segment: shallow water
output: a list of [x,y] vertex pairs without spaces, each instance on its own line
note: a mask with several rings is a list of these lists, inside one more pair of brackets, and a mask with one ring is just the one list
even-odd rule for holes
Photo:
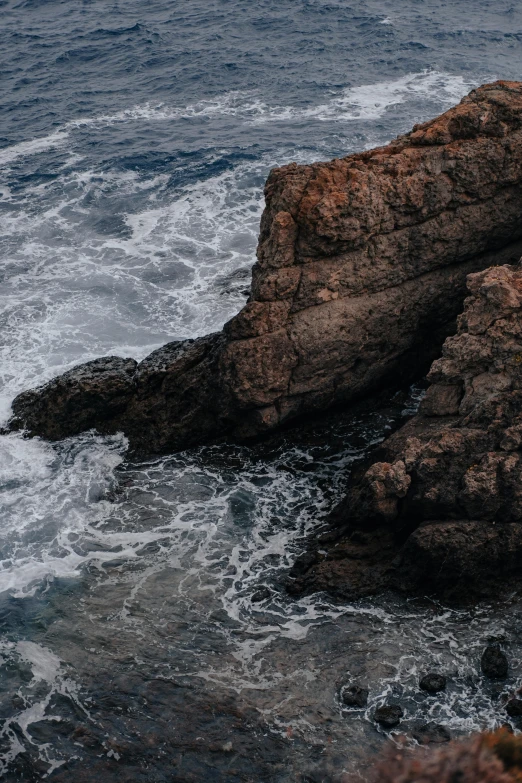
[[[429,720],[445,724],[455,735],[505,722],[502,704],[522,674],[522,643],[518,601],[507,601],[501,610],[481,607],[472,612],[450,610],[428,601],[406,601],[390,596],[340,606],[322,594],[297,600],[284,592],[284,573],[340,492],[348,466],[400,419],[406,405],[400,395],[380,411],[335,415],[252,448],[232,446],[208,448],[138,464],[121,461],[122,439],[85,435],[52,447],[37,441],[24,441],[26,466],[39,448],[48,452],[47,471],[38,478],[38,494],[16,510],[28,520],[23,530],[12,524],[3,556],[19,568],[6,568],[0,611],[5,634],[1,649],[4,700],[2,742],[6,780],[37,780],[49,771],[56,780],[128,779],[133,780],[343,780],[342,775],[367,768],[368,755],[379,750],[383,736],[371,719],[376,705],[391,697],[406,709],[400,733]],[[482,646],[491,638],[507,641],[511,665],[509,682],[493,686],[478,675]],[[367,684],[371,695],[366,710],[343,709],[338,696],[350,681]],[[443,696],[428,696],[418,691],[418,678],[429,668],[448,674],[450,684]],[[47,565],[47,575],[35,565],[39,557]]]
[[[0,439],[0,719],[0,767],[5,780],[178,780],[333,781],[364,767],[384,739],[370,718],[378,701],[393,696],[406,708],[405,729],[426,718],[447,725],[455,734],[504,722],[501,693],[478,676],[480,652],[488,637],[504,638],[512,663],[508,691],[522,674],[519,600],[513,595],[499,608],[480,607],[470,613],[390,596],[342,607],[319,595],[297,601],[285,594],[283,576],[341,493],[349,466],[415,402],[407,402],[400,397],[376,411],[338,413],[259,446],[206,448],[138,464],[126,462],[124,437],[103,438],[91,433],[53,445],[12,435]],[[519,79],[522,14],[510,2],[361,2],[302,0],[248,4],[233,1],[74,3],[0,1],[0,93],[1,415],[6,417],[14,395],[82,361],[109,353],[140,358],[165,342],[218,330],[246,301],[267,172],[274,165],[331,158],[380,144],[451,105],[476,84],[498,77]],[[365,712],[341,709],[339,689],[351,680],[369,683],[370,701]],[[451,676],[442,698],[422,696],[417,690],[418,673],[435,666]]]

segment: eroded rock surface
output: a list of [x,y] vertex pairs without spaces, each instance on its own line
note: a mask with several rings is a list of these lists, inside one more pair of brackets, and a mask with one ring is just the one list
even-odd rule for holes
[[[462,304],[466,275],[494,264],[512,262],[522,254],[522,84],[499,81],[471,92],[459,105],[434,120],[418,126],[385,147],[325,163],[302,166],[292,164],[272,170],[266,184],[266,199],[250,301],[220,334],[199,340],[171,344],[149,356],[129,376],[130,360],[106,359],[103,364],[89,363],[14,401],[14,426],[55,439],[93,426],[106,433],[123,429],[134,448],[143,451],[169,451],[229,434],[241,438],[257,435],[299,415],[353,399],[391,381],[397,382],[429,367]],[[454,382],[448,379],[431,404],[440,412],[456,408]],[[388,481],[401,483],[401,468],[395,468]]]
[[338,539],[330,542],[327,554],[317,554],[303,573],[294,572],[293,590],[335,589],[345,594],[369,593],[383,587],[441,592],[450,597],[464,598],[489,593],[492,585],[511,582],[511,586],[522,576],[522,269],[505,265],[468,276],[469,296],[458,322],[458,333],[445,341],[441,358],[434,362],[427,378],[431,383],[417,415],[381,445],[376,462],[355,472],[346,497],[332,518],[340,533]]

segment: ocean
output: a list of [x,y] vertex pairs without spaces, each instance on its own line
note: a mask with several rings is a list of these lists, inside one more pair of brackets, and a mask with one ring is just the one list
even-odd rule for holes
[[[6,781],[340,781],[364,769],[387,737],[372,721],[372,710],[385,698],[398,698],[406,709],[405,727],[429,720],[444,724],[456,735],[505,722],[501,693],[479,677],[479,654],[488,638],[503,639],[510,654],[512,687],[522,675],[522,630],[518,598],[468,612],[387,595],[347,606],[322,595],[294,600],[284,590],[284,574],[342,493],[350,464],[416,407],[417,388],[374,411],[348,411],[301,426],[262,445],[206,447],[138,463],[127,460],[125,436],[103,437],[92,432],[55,444],[14,434],[0,437],[0,776]],[[87,360],[109,354],[141,358],[168,341],[198,336],[220,329],[246,302],[263,202],[263,183],[273,166],[329,159],[384,143],[455,104],[473,87],[496,78],[522,80],[522,7],[509,1],[383,0],[186,0],[115,0],[0,0],[0,418],[7,420],[13,396]],[[450,685],[443,697],[418,694],[418,674],[432,666],[450,674]],[[367,710],[344,709],[339,693],[351,681],[368,683],[371,696]]]

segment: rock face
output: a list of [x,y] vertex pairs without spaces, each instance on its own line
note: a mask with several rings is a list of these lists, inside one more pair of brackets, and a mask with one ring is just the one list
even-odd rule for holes
[[408,590],[439,591],[450,597],[465,598],[488,593],[491,585],[522,578],[522,269],[504,265],[470,275],[464,313],[458,318],[458,333],[445,341],[441,358],[434,362],[427,378],[432,382],[417,414],[381,446],[378,460],[354,474],[347,496],[332,518],[341,536],[292,583],[293,590],[332,589],[347,593],[365,593],[385,586]]
[[[135,450],[165,452],[229,434],[241,438],[254,436],[302,414],[356,398],[390,381],[404,380],[430,366],[462,305],[466,275],[491,265],[512,262],[522,254],[522,84],[499,81],[474,91],[453,109],[384,147],[329,162],[303,166],[292,164],[272,170],[265,189],[266,201],[249,303],[219,333],[199,340],[167,345],[133,368],[132,361],[111,358],[88,364],[15,400],[13,426],[56,439],[94,426],[106,433],[123,429]],[[453,381],[431,402],[441,410],[455,408]]]

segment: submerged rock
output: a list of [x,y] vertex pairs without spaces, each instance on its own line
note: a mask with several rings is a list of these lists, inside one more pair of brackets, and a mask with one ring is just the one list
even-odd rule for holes
[[399,724],[404,713],[402,708],[398,705],[382,705],[375,710],[374,716],[374,720],[385,728],[393,728]]
[[272,594],[269,588],[265,586],[261,586],[260,588],[253,593],[251,599],[252,603],[259,603],[271,597]]
[[507,657],[498,644],[486,646],[481,658],[481,669],[483,674],[490,679],[505,679],[508,674],[508,662]]
[[441,358],[434,362],[427,378],[431,384],[416,416],[384,442],[373,459],[354,472],[345,499],[331,517],[332,527],[340,531],[334,545],[321,545],[321,561],[294,580],[293,592],[324,589],[353,596],[388,587],[409,591],[436,592],[461,601],[492,594],[498,586],[522,579],[522,290],[522,269],[504,264],[469,276],[464,312],[458,319],[458,333],[445,341]]
[[[325,163],[298,166],[294,163],[271,171],[265,188],[266,201],[249,303],[219,333],[193,341],[171,343],[140,362],[110,358],[88,363],[14,401],[12,427],[54,439],[95,427],[102,432],[124,431],[134,451],[163,453],[226,436],[247,438],[266,432],[293,418],[359,397],[390,383],[401,383],[430,366],[461,307],[468,273],[515,260],[522,252],[522,84],[500,81],[473,91],[458,106],[383,147]],[[384,476],[373,478],[384,493],[379,513],[389,514],[408,490],[409,470],[396,459]],[[433,415],[453,415],[461,403],[459,386],[448,376],[427,402]],[[486,394],[505,378],[499,369],[494,378],[483,378],[472,393]]]
[[344,706],[355,708],[364,708],[367,704],[369,693],[368,689],[357,685],[353,685],[343,688],[341,694],[341,700]]
[[433,723],[426,723],[412,729],[412,736],[420,745],[445,743],[451,741],[451,735],[448,729],[444,725]]
[[444,690],[446,686],[446,678],[438,673],[428,673],[422,677],[419,683],[419,687],[423,690],[430,693],[437,693]]
[[516,698],[512,698],[507,702],[506,707],[506,711],[510,717],[518,717],[516,718],[522,717],[522,699]]

